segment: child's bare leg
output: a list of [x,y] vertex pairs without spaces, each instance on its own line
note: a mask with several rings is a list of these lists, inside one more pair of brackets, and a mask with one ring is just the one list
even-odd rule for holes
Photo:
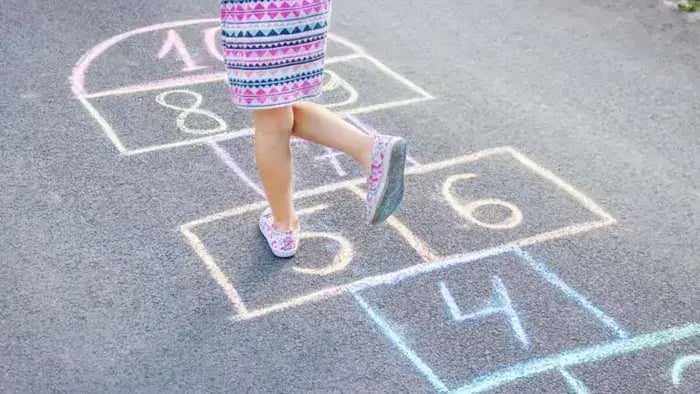
[[278,230],[283,231],[297,228],[299,224],[292,202],[292,159],[289,140],[291,135],[294,123],[294,115],[291,107],[278,108],[252,111],[255,131],[255,156],[259,174],[261,179],[273,214],[275,226]]
[[293,103],[294,120],[293,135],[307,140],[339,150],[351,156],[358,162],[365,173],[369,172],[371,161],[370,157],[373,144],[373,137],[366,134],[327,109],[317,104],[308,102]]

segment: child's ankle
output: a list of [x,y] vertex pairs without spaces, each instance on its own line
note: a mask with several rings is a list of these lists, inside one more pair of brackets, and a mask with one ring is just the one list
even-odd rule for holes
[[275,220],[274,222],[274,226],[276,230],[285,232],[291,230],[295,231],[299,230],[299,220],[296,215],[285,221],[281,221]]

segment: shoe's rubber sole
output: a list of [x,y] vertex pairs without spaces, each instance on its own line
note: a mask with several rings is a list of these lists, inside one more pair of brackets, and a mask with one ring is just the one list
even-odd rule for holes
[[380,186],[380,190],[377,203],[369,216],[369,223],[375,225],[383,222],[395,212],[399,207],[403,200],[404,192],[404,174],[406,158],[406,142],[403,138],[398,138],[391,143],[390,148],[390,152],[383,165],[382,183]]

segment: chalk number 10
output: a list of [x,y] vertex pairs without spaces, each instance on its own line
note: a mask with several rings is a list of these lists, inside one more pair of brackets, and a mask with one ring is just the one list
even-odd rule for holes
[[[157,59],[162,59],[172,52],[176,54],[184,65],[182,72],[189,72],[207,68],[207,66],[199,65],[191,55],[186,46],[181,36],[177,31],[171,29],[167,31],[165,39],[160,49],[157,54]],[[216,35],[222,29],[219,27],[213,27],[202,30],[204,45],[211,56],[215,59],[221,61],[225,60],[217,48]]]

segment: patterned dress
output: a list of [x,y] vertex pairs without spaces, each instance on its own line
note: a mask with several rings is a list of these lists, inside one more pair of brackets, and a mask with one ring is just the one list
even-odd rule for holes
[[320,95],[322,89],[327,36],[332,0],[220,0],[223,48],[232,99],[237,106],[248,109],[261,109],[279,107]]

